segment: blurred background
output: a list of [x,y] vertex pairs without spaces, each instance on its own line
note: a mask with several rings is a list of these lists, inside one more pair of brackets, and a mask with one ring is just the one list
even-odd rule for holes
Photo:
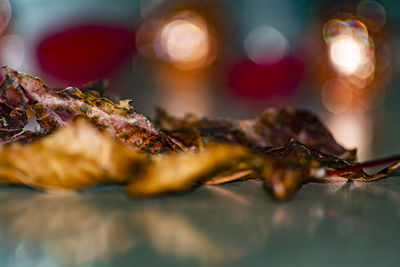
[[176,115],[192,112],[212,117],[239,119],[253,118],[269,107],[293,106],[308,109],[318,113],[340,143],[349,148],[358,147],[361,160],[400,152],[400,142],[396,139],[400,132],[400,114],[399,70],[400,55],[396,52],[400,42],[397,26],[400,19],[400,5],[395,1],[387,1],[247,0],[197,0],[116,0],[112,1],[100,0],[0,0],[0,63],[38,76],[53,88],[78,87],[97,79],[105,79],[109,83],[103,94],[115,100],[130,98],[138,111],[151,118],[157,105]]

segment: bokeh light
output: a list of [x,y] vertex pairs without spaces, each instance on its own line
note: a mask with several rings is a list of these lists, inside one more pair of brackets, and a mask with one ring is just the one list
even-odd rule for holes
[[330,57],[332,62],[334,66],[340,73],[347,74],[351,74],[355,72],[360,65],[362,60],[362,48],[358,41],[354,38],[350,36],[340,36],[340,37],[333,39],[330,48]]
[[235,62],[231,67],[228,74],[228,85],[235,94],[243,98],[251,99],[253,101],[264,101],[267,99],[274,99],[271,103],[279,103],[278,99],[286,99],[294,94],[303,76],[305,69],[304,63],[301,59],[293,57],[287,57],[274,64],[257,64],[249,59],[247,59]]
[[[371,35],[370,31],[379,31],[383,26],[386,16],[382,6],[374,1],[367,0],[359,3],[356,16],[352,14],[341,14],[341,19],[335,18],[325,23],[323,27],[323,36],[327,46],[329,63],[333,72],[321,89],[321,99],[324,106],[331,113],[327,117],[327,124],[337,140],[346,147],[358,147],[359,160],[369,158],[371,140],[373,133],[372,119],[368,112],[379,99],[383,85],[382,80],[382,65],[377,65],[375,43],[374,39],[377,35]],[[387,60],[380,52],[380,62]],[[378,37],[377,42],[381,41]]]
[[381,4],[376,1],[370,0],[364,0],[359,3],[357,9],[357,16],[365,22],[368,27],[370,31],[380,31],[383,27],[386,21],[386,12],[384,8]]
[[172,63],[179,68],[184,69],[193,69],[201,67],[210,63],[209,57],[211,48],[211,43],[210,36],[206,22],[199,16],[189,11],[184,11],[175,16],[161,28],[155,39],[154,46],[155,51],[159,58]]
[[327,22],[324,26],[323,32],[324,38],[329,48],[329,55],[331,63],[336,71],[340,74],[347,76],[352,75],[366,80],[373,73],[375,64],[374,49],[374,44],[372,39],[369,35],[366,27],[360,20],[343,20],[334,19]]
[[272,27],[268,26],[259,26],[251,31],[246,38],[244,42],[244,48],[247,55],[252,61],[258,64],[272,64],[282,59],[286,54],[289,48],[289,44],[287,40],[279,31]]
[[321,91],[322,102],[328,111],[336,114],[344,112],[351,108],[366,109],[370,106],[369,102],[371,93],[367,88],[375,78],[376,61],[375,56],[375,44],[364,23],[354,18],[345,20],[335,19],[330,20],[323,26],[323,36],[327,45],[329,62],[336,76],[336,78],[325,83]]
[[64,28],[56,28],[40,38],[36,48],[36,55],[40,68],[48,75],[65,83],[72,84],[76,86],[82,85],[95,79],[108,77],[117,68],[121,66],[129,56],[135,52],[134,39],[134,33],[132,29],[122,26],[95,24],[90,23],[78,25],[69,25]]
[[205,31],[199,26],[187,21],[183,20],[176,20],[165,27],[162,32],[161,35],[163,47],[168,54],[171,60],[175,62],[190,62],[197,61],[202,58],[207,54],[208,48],[207,35]]

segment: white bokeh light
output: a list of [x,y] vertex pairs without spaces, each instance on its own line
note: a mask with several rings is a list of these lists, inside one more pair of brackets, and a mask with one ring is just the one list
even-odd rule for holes
[[195,61],[202,57],[206,55],[208,50],[207,33],[203,29],[196,25],[188,21],[182,20],[177,20],[166,26],[162,32],[162,38],[164,47],[170,58],[174,61]]
[[333,65],[339,72],[345,75],[349,75],[355,72],[359,68],[362,63],[363,55],[363,48],[358,40],[350,36],[339,36],[332,41],[330,47],[330,58]]
[[251,31],[246,38],[244,42],[244,48],[247,55],[252,61],[258,64],[273,63],[277,62],[283,58],[288,51],[289,45],[287,40],[279,31],[272,27],[268,26],[259,26]]
[[200,17],[193,13],[187,11],[179,14],[168,23],[167,23],[161,28],[156,37],[154,43],[154,49],[158,57],[161,59],[172,63],[179,68],[184,69],[195,69],[206,65],[210,62],[211,40],[210,34],[208,30],[206,22]]

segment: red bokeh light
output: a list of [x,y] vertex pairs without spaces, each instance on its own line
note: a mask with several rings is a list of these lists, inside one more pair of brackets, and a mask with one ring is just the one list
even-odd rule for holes
[[128,57],[134,52],[134,31],[125,28],[105,25],[80,25],[69,28],[59,30],[44,37],[39,43],[37,47],[37,57],[39,65],[46,73],[58,79],[76,85],[80,85],[95,79],[106,77]]
[[291,95],[294,92],[298,85],[304,72],[304,65],[298,58],[285,58],[276,63],[272,64],[259,65],[248,59],[236,62],[232,65],[228,75],[228,84],[234,93],[242,97],[257,99],[266,99],[273,96],[284,97]]

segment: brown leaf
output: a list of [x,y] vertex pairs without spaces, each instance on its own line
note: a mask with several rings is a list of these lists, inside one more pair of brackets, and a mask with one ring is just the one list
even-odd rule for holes
[[[173,154],[157,156],[151,165],[134,180],[128,186],[127,190],[129,194],[136,196],[148,196],[166,193],[187,191],[196,187],[202,184],[217,184],[232,181],[245,177],[256,178],[263,177],[266,186],[277,199],[286,199],[290,197],[301,184],[308,181],[319,168],[337,165],[337,158],[333,157],[329,158],[324,158],[319,155],[315,159],[309,152],[308,148],[297,142],[292,142],[282,148],[286,153],[281,152],[280,156],[260,153],[255,153],[242,146],[225,144],[207,146],[199,152],[180,152]],[[301,161],[292,157],[292,153],[299,151],[299,155],[305,159]],[[307,153],[308,158],[304,157]]]
[[[77,189],[103,183],[128,183],[127,192],[135,196],[148,196],[189,190],[203,184],[218,184],[244,178],[262,178],[265,186],[275,198],[282,200],[290,198],[299,186],[310,181],[331,182],[330,172],[351,180],[370,181],[385,177],[400,165],[399,161],[375,175],[367,175],[355,162],[355,150],[347,150],[337,143],[331,134],[316,116],[307,111],[288,108],[267,110],[258,118],[243,121],[223,120],[214,120],[190,114],[182,118],[172,117],[162,110],[158,110],[157,123],[168,135],[155,128],[149,120],[134,110],[129,100],[121,101],[117,104],[100,96],[99,92],[91,90],[104,85],[102,83],[89,85],[86,93],[71,87],[61,91],[54,91],[38,78],[6,68],[6,76],[0,87],[0,137],[3,142],[13,144],[0,146],[0,183],[20,183],[47,189]],[[150,157],[135,151],[157,154],[163,152],[177,152]],[[70,122],[79,117],[84,117],[90,120],[97,128],[84,121]],[[44,135],[48,136],[32,142]],[[115,140],[110,134],[120,140]]]
[[[192,114],[188,114],[182,118],[177,118],[170,115],[162,109],[158,109],[155,123],[162,129],[172,135],[180,133],[180,140],[191,139],[188,133],[185,138],[184,132],[198,131],[202,141],[206,144],[214,142],[218,143],[222,142],[227,143],[244,145],[255,151],[262,151],[272,147],[282,146],[294,139],[321,152],[353,161],[355,160],[356,150],[347,150],[337,143],[329,131],[315,115],[308,111],[289,108],[275,109],[271,108],[264,111],[261,116],[251,120],[236,121],[219,119],[213,120]],[[194,146],[192,142],[190,146]]]
[[[83,92],[76,88],[70,87],[60,91],[54,90],[45,84],[38,78],[31,75],[13,70],[8,67],[3,67],[6,71],[5,78],[0,87],[0,101],[3,113],[7,114],[6,122],[12,116],[11,112],[18,110],[22,113],[18,116],[19,136],[20,141],[30,142],[33,136],[39,137],[50,133],[57,129],[66,125],[76,118],[83,117],[90,119],[99,129],[104,130],[116,136],[120,141],[136,150],[152,153],[157,153],[174,150],[178,148],[170,139],[161,132],[157,130],[149,120],[142,115],[136,112],[132,106],[127,101],[116,104],[105,98],[100,97],[98,93],[91,91]],[[29,121],[25,118],[28,111],[32,111],[38,127],[30,129],[29,131],[23,129]],[[9,135],[0,135],[1,139],[6,142],[13,141],[15,134],[10,139]]]
[[239,180],[240,179],[242,179],[252,174],[252,170],[237,170],[233,169],[225,172],[220,173],[219,175],[211,178],[204,182],[204,184],[209,185],[214,185],[226,183]]
[[128,193],[135,196],[148,196],[165,193],[185,191],[191,189],[206,180],[222,171],[230,169],[239,163],[248,159],[250,153],[244,148],[236,145],[215,145],[206,148],[199,152],[181,152],[173,154],[158,156],[148,168],[136,179],[129,184],[127,188]]
[[126,182],[135,177],[135,174],[145,167],[149,160],[143,154],[139,154],[116,140],[107,133],[101,133],[89,123],[82,119],[63,128],[55,133],[30,144],[25,145],[14,143],[8,146],[0,146],[0,183],[12,183],[23,184],[46,189],[77,189],[103,183],[117,183]]
[[[333,156],[325,154],[293,140],[285,146],[261,153],[252,152],[242,146],[225,144],[205,146],[200,152],[179,152],[174,154],[158,156],[148,168],[129,184],[127,189],[128,193],[134,196],[149,196],[166,193],[187,191],[203,184],[218,184],[245,178],[263,178],[265,188],[278,200],[288,200],[300,186],[308,182],[331,183],[333,178],[325,175],[328,170],[343,169],[356,164]],[[339,176],[347,179],[367,181],[370,179],[386,177],[388,173],[400,164],[396,164],[375,176],[370,176],[361,170],[357,170],[344,173]]]
[[[267,150],[262,152],[254,152],[241,145],[221,144],[209,144],[199,151],[181,152],[158,155],[150,157],[134,151],[113,138],[106,133],[102,133],[89,123],[83,120],[79,120],[50,135],[30,144],[14,143],[10,145],[0,147],[0,183],[12,183],[23,184],[46,189],[78,189],[89,186],[105,183],[128,183],[127,192],[134,196],[150,196],[174,192],[183,192],[204,184],[217,184],[244,178],[262,178],[265,186],[276,199],[283,200],[290,198],[299,186],[309,181],[324,182],[330,182],[331,178],[324,175],[330,170],[338,170],[356,166],[356,164],[318,151],[293,140],[285,146]],[[386,177],[389,172],[400,165],[396,163],[376,175],[370,176],[361,170],[357,170],[340,173],[341,177],[356,180],[366,181]]]

